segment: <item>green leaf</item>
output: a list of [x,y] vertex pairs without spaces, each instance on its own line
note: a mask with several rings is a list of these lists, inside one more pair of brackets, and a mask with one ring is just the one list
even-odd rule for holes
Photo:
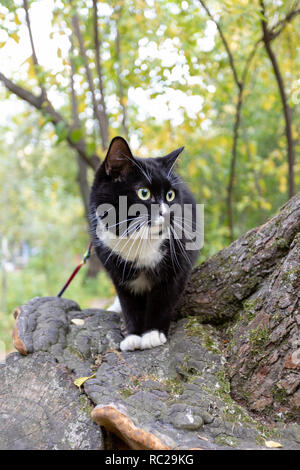
[[83,136],[82,130],[80,129],[74,129],[71,134],[71,138],[72,142],[77,143]]
[[66,125],[64,121],[59,121],[57,125],[55,126],[55,130],[58,137],[57,143],[59,143],[64,140],[67,136],[68,134],[68,130]]

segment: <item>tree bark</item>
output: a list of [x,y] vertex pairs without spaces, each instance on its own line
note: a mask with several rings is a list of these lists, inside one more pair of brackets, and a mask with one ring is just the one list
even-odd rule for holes
[[6,360],[5,365],[0,364],[1,395],[0,408],[0,450],[7,450],[102,450],[104,446],[103,435],[100,428],[91,422],[90,415],[91,403],[74,385],[72,376],[69,369],[55,361],[54,357],[43,351],[29,357],[23,357],[17,353],[11,354]]
[[204,322],[219,324],[233,319],[235,315],[242,307],[245,300],[257,290],[276,269],[278,264],[288,255],[291,245],[300,229],[300,193],[282,207],[278,214],[262,225],[251,230],[224,249],[198,266],[194,269],[177,311],[177,316],[184,317],[188,315],[197,315]]
[[176,313],[177,317],[196,316],[203,322],[216,324],[224,336],[227,346],[224,351],[228,359],[228,369],[231,379],[231,392],[233,397],[247,405],[254,412],[263,412],[265,416],[276,419],[280,416],[299,419],[300,395],[300,342],[299,338],[300,312],[300,193],[293,198],[272,218],[263,225],[251,230],[226,248],[198,266],[193,271]]

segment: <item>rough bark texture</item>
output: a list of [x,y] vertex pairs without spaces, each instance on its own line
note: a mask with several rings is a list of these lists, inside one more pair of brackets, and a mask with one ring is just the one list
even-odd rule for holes
[[252,410],[266,414],[272,417],[292,418],[300,421],[300,312],[299,308],[300,286],[300,234],[297,234],[286,257],[282,259],[276,270],[244,304],[243,310],[239,314],[231,331],[231,341],[229,345],[229,358],[232,392],[234,397],[246,403]]
[[[82,388],[89,400],[96,406],[92,412],[94,421],[119,437],[131,449],[221,449],[231,447],[246,449],[264,448],[266,439],[278,440],[285,448],[300,449],[300,426],[294,423],[286,426],[278,422],[276,426],[256,421],[245,409],[234,401],[230,395],[230,384],[227,377],[228,364],[222,350],[222,342],[216,327],[200,324],[197,318],[182,319],[172,324],[169,340],[166,345],[150,350],[123,353],[117,349],[122,338],[122,321],[120,315],[95,309],[80,310],[77,304],[70,300],[50,297],[33,299],[16,311],[15,337],[20,340],[16,345],[22,353],[28,355],[22,360],[25,365],[29,359],[33,369],[39,351],[45,352],[72,371],[77,378],[95,375],[85,382]],[[3,420],[0,413],[0,429]],[[34,405],[31,412],[35,416]],[[16,375],[22,377],[20,370]]]
[[194,269],[176,314],[177,317],[185,317],[189,315],[196,315],[204,322],[219,324],[232,319],[237,312],[242,308],[244,302],[267,281],[269,276],[276,271],[278,266],[288,255],[292,244],[297,234],[300,230],[300,194],[293,198],[281,209],[279,213],[262,226],[251,230],[227,247]]
[[194,270],[178,311],[178,316],[196,315],[204,322],[220,323],[229,322],[227,330],[229,371],[231,379],[231,395],[248,406],[253,411],[259,412],[273,419],[292,419],[300,421],[300,337],[299,333],[300,317],[300,195],[297,195],[288,202],[277,215],[260,227],[252,230]]
[[33,449],[37,450],[52,449],[62,450],[81,449],[103,449],[103,444],[101,429],[93,424],[90,419],[91,404],[85,395],[81,395],[73,383],[71,374],[64,366],[57,364],[52,355],[40,352],[28,357],[23,357],[18,353],[11,354],[4,365],[0,367],[1,394],[0,409],[0,449],[21,450]]

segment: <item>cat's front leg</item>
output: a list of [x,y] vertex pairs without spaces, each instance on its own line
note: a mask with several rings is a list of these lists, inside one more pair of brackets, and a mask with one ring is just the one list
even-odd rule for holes
[[126,328],[128,334],[120,344],[121,351],[133,351],[141,348],[141,336],[143,329],[143,323],[144,313],[146,302],[146,298],[141,295],[134,295],[130,292],[125,289],[119,290],[118,295],[123,315],[125,320]]
[[177,282],[170,280],[167,284],[165,283],[154,287],[147,297],[147,305],[144,326],[144,330],[141,339],[141,349],[148,349],[163,345],[167,342],[167,336],[173,313],[182,291],[182,287],[180,288]]

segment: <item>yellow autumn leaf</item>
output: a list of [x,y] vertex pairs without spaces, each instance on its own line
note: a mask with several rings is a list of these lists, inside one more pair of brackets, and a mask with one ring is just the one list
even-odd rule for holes
[[79,104],[78,108],[78,112],[80,113],[84,111],[86,107],[86,105],[84,101],[81,101]]
[[286,175],[281,175],[280,178],[279,183],[280,183],[279,187],[279,191],[282,193],[285,193],[287,189],[287,180],[285,176]]
[[252,154],[256,154],[257,152],[257,146],[256,142],[252,141],[249,142],[249,147]]
[[271,210],[272,208],[272,204],[270,202],[263,200],[261,200],[260,203],[262,209],[267,210]]
[[88,377],[81,377],[74,380],[74,384],[79,388],[88,380],[95,377],[97,375],[95,374],[92,375]]
[[15,22],[17,25],[21,25],[21,22],[17,14],[18,13],[14,13],[14,18]]
[[6,43],[7,42],[0,42],[0,48],[4,47]]
[[211,193],[210,189],[206,186],[203,186],[202,189],[203,196],[206,200],[207,199],[211,197]]
[[18,33],[11,33],[10,36],[16,43],[19,43],[20,38],[19,37],[17,34]]
[[191,161],[193,162],[189,163],[188,168],[188,172],[190,176],[195,176],[195,175],[197,171],[196,163],[195,161]]
[[53,182],[52,185],[52,191],[56,192],[58,188],[58,183],[57,182]]
[[31,55],[29,58],[24,62],[28,64],[28,75],[30,79],[33,78],[35,78],[35,70],[33,60]]
[[282,448],[282,446],[279,442],[273,441],[265,441],[265,443],[266,447],[271,448]]

